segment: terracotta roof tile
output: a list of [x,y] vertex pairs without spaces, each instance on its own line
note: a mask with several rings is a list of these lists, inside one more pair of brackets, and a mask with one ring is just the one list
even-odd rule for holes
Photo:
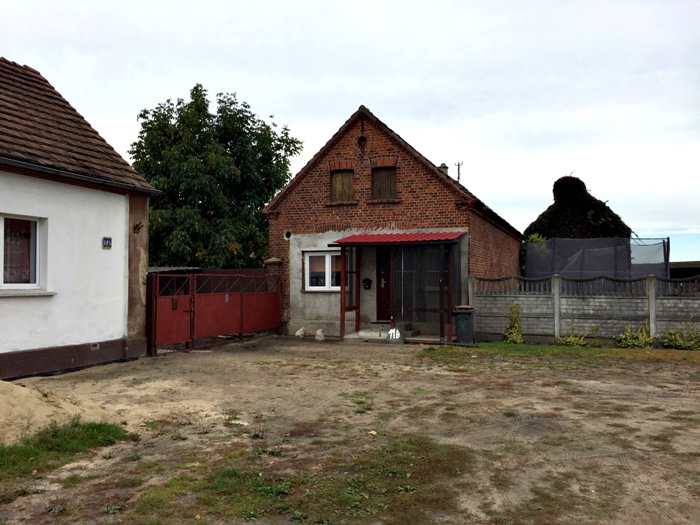
[[27,66],[23,66],[0,57],[0,158],[8,164],[14,161],[17,166],[29,165],[40,170],[57,170],[56,179],[76,175],[89,182],[104,183],[138,191],[153,192],[153,187],[128,164],[53,87],[39,72]]

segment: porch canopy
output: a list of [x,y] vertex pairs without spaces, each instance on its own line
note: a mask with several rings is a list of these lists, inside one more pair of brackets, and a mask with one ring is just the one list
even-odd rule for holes
[[[378,282],[377,291],[377,318],[385,317],[380,314],[380,303],[384,300],[393,327],[396,319],[404,321],[407,310],[414,315],[421,315],[423,320],[439,318],[439,332],[441,341],[445,341],[445,327],[447,323],[447,341],[451,340],[451,314],[454,292],[459,289],[459,278],[453,281],[453,275],[460,272],[458,241],[468,231],[457,231],[359,233],[340,238],[327,246],[341,248],[340,336],[342,341],[345,334],[345,319],[347,311],[355,311],[355,332],[359,331],[360,317],[360,256],[362,247],[377,247],[377,279],[380,280],[380,272],[384,271],[381,288],[384,288],[384,276],[388,282],[386,295],[382,293]],[[385,254],[385,265],[380,260],[380,248]],[[352,262],[348,264],[348,251],[352,254]]]
[[451,231],[449,232],[421,232],[415,233],[409,232],[387,233],[363,234],[357,234],[342,238],[328,245],[331,247],[381,245],[386,244],[403,244],[424,243],[435,244],[454,243],[460,237],[466,233],[466,231]]

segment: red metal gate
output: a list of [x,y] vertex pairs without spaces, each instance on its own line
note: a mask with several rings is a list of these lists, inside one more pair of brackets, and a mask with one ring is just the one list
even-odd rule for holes
[[279,276],[270,276],[265,269],[243,269],[239,270],[221,270],[198,274],[173,274],[161,273],[149,275],[149,355],[156,355],[158,348],[168,345],[186,345],[186,349],[195,349],[200,340],[225,335],[239,335],[266,330],[280,330],[281,315],[279,287]]

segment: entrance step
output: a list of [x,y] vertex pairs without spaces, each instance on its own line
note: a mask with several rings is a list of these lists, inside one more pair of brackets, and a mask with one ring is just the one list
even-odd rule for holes
[[[370,323],[370,329],[380,331],[387,331],[391,329],[391,321],[376,321]],[[396,322],[395,326],[403,331],[412,330],[412,324],[409,322]]]
[[[369,328],[361,330],[356,334],[358,339],[361,339],[367,341],[386,342],[388,332],[391,328],[391,322],[371,322]],[[396,323],[396,327],[401,330],[406,338],[414,337],[420,334],[419,330],[414,330],[411,323]]]

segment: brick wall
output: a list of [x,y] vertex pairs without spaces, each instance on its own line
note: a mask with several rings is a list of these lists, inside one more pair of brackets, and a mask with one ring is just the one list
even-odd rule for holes
[[[477,214],[466,205],[467,195],[456,190],[453,184],[436,176],[433,169],[411,152],[390,132],[382,124],[361,116],[335,137],[322,154],[316,156],[303,171],[304,176],[295,178],[283,198],[268,211],[270,256],[279,258],[282,262],[283,311],[289,307],[289,241],[284,238],[288,230],[292,235],[330,231],[386,229],[417,229],[462,228],[471,230],[471,222],[475,221],[479,228],[470,237],[469,265],[489,276],[518,273],[519,240]],[[396,165],[396,201],[372,201],[371,171],[373,167],[390,166]],[[331,203],[331,171],[338,169],[354,169],[354,200],[350,203]],[[357,142],[360,137],[366,137],[366,143],[362,149]]]
[[519,260],[517,255],[520,248],[520,241],[502,229],[495,226],[478,213],[471,210],[470,217],[469,266],[469,274],[481,277],[494,278],[520,274]]

